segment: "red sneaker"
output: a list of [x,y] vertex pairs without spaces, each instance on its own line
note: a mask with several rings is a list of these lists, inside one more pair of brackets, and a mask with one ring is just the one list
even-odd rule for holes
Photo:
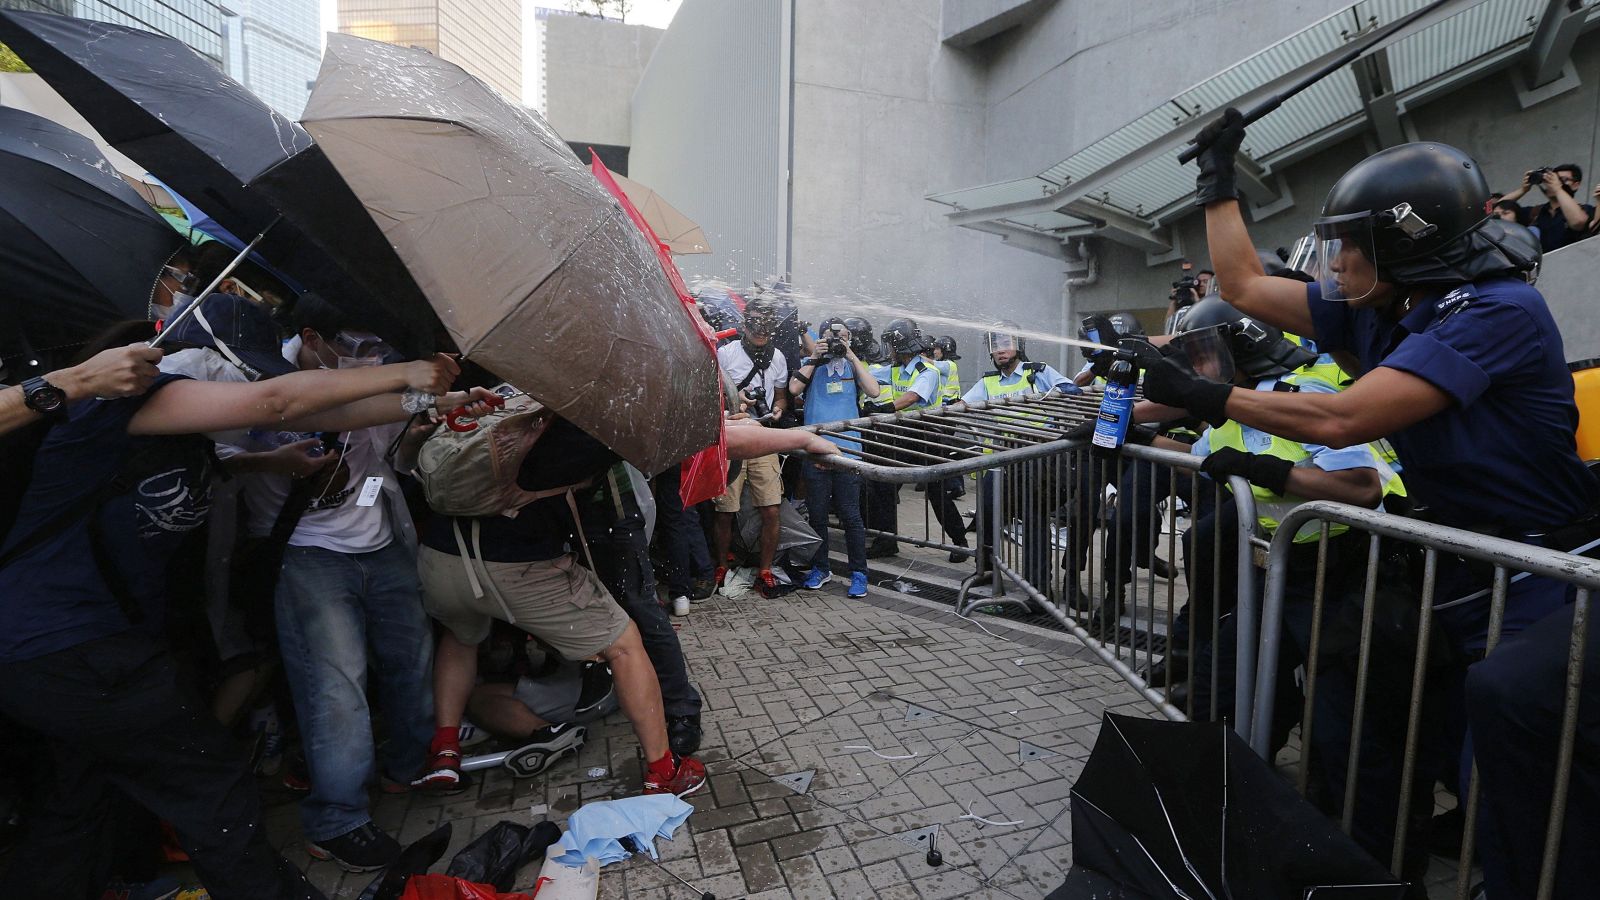
[[469,783],[460,768],[461,755],[459,749],[444,747],[435,752],[431,760],[419,775],[410,782],[410,789],[445,794],[454,794],[465,790]]
[[755,585],[758,591],[765,597],[769,598],[777,596],[779,592],[779,586],[774,574],[771,570],[763,570],[757,574]]
[[658,773],[653,765],[646,770],[643,789],[643,794],[673,794],[681,798],[697,791],[705,785],[707,780],[707,773],[704,765],[693,757],[681,757],[676,754],[669,754],[674,769],[668,774]]
[[728,571],[727,567],[720,566],[715,569],[714,578],[714,583],[715,587],[720,589],[724,584],[725,577]]

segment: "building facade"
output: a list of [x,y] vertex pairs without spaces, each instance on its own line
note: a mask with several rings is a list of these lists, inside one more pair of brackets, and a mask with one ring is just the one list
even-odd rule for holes
[[419,48],[456,64],[489,84],[512,102],[522,102],[522,0],[338,0],[338,29],[343,33]]
[[613,171],[628,174],[631,140],[631,100],[662,33],[661,29],[561,11],[541,8],[536,10],[536,53],[532,56],[539,71],[539,93],[527,100],[586,162],[591,146]]
[[298,119],[309,96],[310,85],[316,79],[321,57],[320,0],[227,0],[223,22],[226,71],[275,109],[293,119]]
[[223,6],[215,0],[0,0],[0,8],[56,13],[135,27],[177,38],[221,67],[224,57],[224,42],[222,32]]
[[[966,350],[989,322],[1009,320],[1036,331],[1072,336],[1081,313],[1129,308],[1157,320],[1184,257],[1206,266],[1203,223],[1192,207],[1194,167],[1177,165],[1176,154],[1201,125],[1228,105],[1249,106],[1270,86],[1286,84],[1389,19],[1425,6],[1427,0],[1193,0],[1182,4],[1092,0],[686,0],[654,54],[633,102],[632,171],[704,227],[715,254],[679,260],[688,275],[740,283],[786,272],[817,316],[857,309],[880,326],[903,310],[930,316],[931,332],[954,334]],[[1486,0],[1430,14],[1404,39],[1323,81],[1251,129],[1244,188],[1256,239],[1270,249],[1304,235],[1334,180],[1353,163],[1381,147],[1409,140],[1445,140],[1478,157],[1495,189],[1508,191],[1528,168],[1575,160],[1588,171],[1597,160],[1592,114],[1600,100],[1600,7],[1557,0]],[[1071,366],[1076,354],[1029,343],[1034,358]]]

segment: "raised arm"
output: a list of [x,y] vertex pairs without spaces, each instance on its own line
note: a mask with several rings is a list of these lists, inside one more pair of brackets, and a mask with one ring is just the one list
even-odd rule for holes
[[1315,338],[1305,284],[1285,279],[1266,276],[1247,231],[1239,204],[1235,158],[1245,133],[1241,114],[1231,107],[1198,134],[1196,141],[1205,148],[1198,157],[1196,203],[1205,209],[1208,250],[1222,297],[1246,314],[1296,334]]

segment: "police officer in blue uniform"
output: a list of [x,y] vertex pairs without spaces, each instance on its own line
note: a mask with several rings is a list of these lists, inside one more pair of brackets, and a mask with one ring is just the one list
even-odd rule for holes
[[[1239,112],[1231,109],[1201,133],[1197,201],[1205,210],[1209,248],[1224,297],[1247,314],[1314,340],[1322,350],[1354,357],[1363,373],[1346,391],[1329,394],[1248,391],[1206,381],[1169,358],[1147,369],[1145,396],[1219,423],[1230,418],[1282,437],[1341,447],[1388,437],[1405,462],[1406,483],[1414,499],[1436,522],[1572,551],[1592,540],[1600,487],[1575,454],[1577,413],[1559,331],[1541,295],[1524,278],[1539,258],[1526,229],[1483,214],[1489,190],[1478,164],[1456,148],[1425,141],[1382,150],[1352,168],[1332,187],[1316,225],[1322,276],[1314,285],[1265,276],[1246,231],[1237,199],[1234,157],[1245,133]],[[1482,789],[1479,840],[1489,898],[1534,897],[1552,798],[1568,633],[1574,617],[1568,592],[1561,584],[1529,576],[1509,585],[1501,642],[1492,656],[1478,664],[1454,684],[1456,713],[1469,713]],[[1583,897],[1592,888],[1593,849],[1600,841],[1600,717],[1584,704],[1554,895]],[[1434,616],[1449,641],[1470,660],[1483,655],[1489,619],[1489,583],[1455,559],[1440,559]],[[1600,680],[1600,634],[1588,643],[1586,688]],[[1421,758],[1417,776],[1424,785],[1437,773]]]
[[[875,413],[920,409],[938,404],[942,377],[934,361],[920,355],[932,346],[915,321],[908,319],[897,319],[890,322],[881,336],[884,346],[892,356],[889,374],[892,399],[880,399],[862,404],[864,412]],[[949,562],[961,562],[968,558],[965,522],[955,504],[953,494],[945,481],[927,483],[925,495],[936,519],[952,544],[964,549],[950,552]],[[873,497],[880,504],[887,501],[888,493],[876,488],[880,492]]]

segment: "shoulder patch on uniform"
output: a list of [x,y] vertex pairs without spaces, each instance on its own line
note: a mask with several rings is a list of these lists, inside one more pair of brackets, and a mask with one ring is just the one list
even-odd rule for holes
[[1002,377],[1000,372],[997,370],[992,370],[985,373],[984,377]]
[[1029,371],[1037,373],[1045,371],[1046,365],[1041,362],[1031,361],[1023,364],[1023,368]]
[[1465,308],[1478,298],[1477,292],[1472,284],[1465,284],[1452,289],[1437,301],[1434,308],[1435,322],[1441,321]]

